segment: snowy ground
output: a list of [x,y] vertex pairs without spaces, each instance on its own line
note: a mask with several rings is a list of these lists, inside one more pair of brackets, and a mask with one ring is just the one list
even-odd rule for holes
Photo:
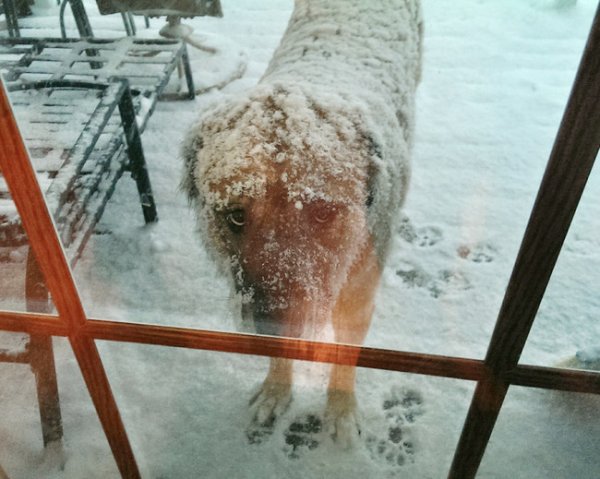
[[[417,96],[417,125],[412,181],[405,212],[408,219],[397,232],[379,296],[375,318],[366,343],[372,346],[476,358],[483,356],[596,6],[594,0],[579,0],[575,6],[552,0],[471,1],[423,0],[426,26],[424,77]],[[339,449],[318,426],[324,402],[328,366],[299,363],[295,399],[269,439],[260,445],[249,445],[244,433],[248,398],[264,376],[267,359],[217,353],[100,342],[100,350],[143,473],[147,478],[239,478],[372,477],[443,478],[448,470],[473,389],[470,382],[360,369],[356,386],[364,424],[362,441],[349,451]],[[207,103],[250,86],[258,80],[285,27],[293,2],[281,0],[223,0],[224,18],[189,20],[211,42],[229,47],[216,62],[195,61],[195,76],[202,82],[203,67],[209,69],[206,82],[247,63],[243,77],[219,91],[211,91],[190,102],[161,102],[142,136],[160,214],[160,223],[144,228],[132,181],[123,180],[74,273],[91,317],[234,331],[237,305],[194,235],[193,216],[177,187],[181,170],[177,149],[186,128]],[[512,388],[480,470],[481,478],[597,478],[600,467],[600,400],[595,396]],[[32,376],[25,367],[0,364],[0,463],[11,478],[117,478],[117,472],[70,349],[65,340],[55,340],[65,432],[66,465],[62,471],[43,453]],[[600,346],[600,294],[600,178],[596,170],[592,175],[523,356],[523,363],[576,365],[574,354]],[[22,252],[12,251],[0,265],[0,307],[21,310]],[[55,6],[24,20],[23,25],[37,27],[36,34],[57,34]],[[91,16],[97,36],[121,34],[119,18]]]

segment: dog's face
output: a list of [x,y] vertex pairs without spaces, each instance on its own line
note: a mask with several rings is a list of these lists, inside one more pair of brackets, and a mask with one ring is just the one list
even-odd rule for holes
[[[253,104],[234,120],[220,121],[218,126],[205,121],[200,130],[201,142],[196,140],[188,170],[187,188],[199,209],[200,226],[208,242],[229,265],[238,288],[245,297],[247,311],[251,311],[258,333],[299,336],[307,322],[322,323],[329,316],[350,269],[369,239],[367,224],[368,180],[368,146],[362,137],[350,128],[343,131],[320,116],[318,110],[286,94],[275,100],[271,97],[257,104]],[[300,126],[289,120],[292,115],[299,116]],[[286,100],[293,103],[294,113],[286,106]]]
[[350,267],[367,239],[365,209],[360,199],[355,203],[328,201],[319,199],[290,201],[285,186],[278,182],[267,183],[264,195],[253,197],[240,196],[227,207],[216,209],[213,214],[219,243],[225,247],[225,253],[232,261],[232,268],[239,289],[247,295],[257,331],[266,334],[299,335],[306,321],[322,322],[329,314]]

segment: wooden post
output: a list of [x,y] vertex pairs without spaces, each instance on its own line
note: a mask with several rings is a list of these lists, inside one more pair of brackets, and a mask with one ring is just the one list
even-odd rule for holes
[[33,251],[43,273],[55,306],[62,321],[64,321],[69,331],[69,339],[98,415],[121,474],[125,478],[139,478],[140,474],[104,369],[93,339],[77,334],[86,321],[86,316],[67,261],[58,238],[56,230],[44,199],[12,111],[3,81],[0,81],[0,166],[30,242],[30,247]]
[[0,479],[10,479],[4,470],[0,464]]
[[516,368],[554,267],[599,149],[600,141],[600,33],[600,6],[597,11],[575,81],[514,267],[485,360],[488,376],[478,383],[467,417],[449,475],[449,479],[467,479],[474,478],[484,454],[509,386],[507,375]]

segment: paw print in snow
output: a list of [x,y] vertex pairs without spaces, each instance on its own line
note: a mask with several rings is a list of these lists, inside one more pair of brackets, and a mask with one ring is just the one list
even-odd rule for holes
[[433,226],[426,226],[415,228],[407,217],[403,217],[399,223],[397,230],[398,236],[408,243],[416,245],[420,247],[432,247],[443,239],[443,233],[440,228]]
[[497,249],[493,245],[486,243],[479,243],[474,245],[461,245],[457,250],[459,257],[477,263],[489,263],[494,261],[498,253]]
[[387,425],[386,437],[378,437],[372,434],[367,435],[366,443],[372,459],[383,463],[393,468],[397,468],[414,461],[414,456],[416,451],[413,436],[413,427],[418,417],[424,413],[422,395],[417,391],[399,388],[394,388],[383,403],[383,410]]
[[445,269],[437,272],[437,275],[433,276],[418,267],[405,261],[396,271],[396,275],[400,277],[405,285],[411,288],[425,288],[433,298],[438,298],[446,294],[454,293],[464,291],[472,288],[472,284],[466,276],[459,271]]
[[431,280],[430,276],[423,270],[417,266],[412,264],[409,262],[402,262],[396,271],[396,275],[400,277],[405,285],[411,288],[419,288],[426,287]]
[[418,246],[423,247],[430,247],[435,245],[442,240],[443,234],[441,229],[433,226],[426,226],[417,229],[415,242]]
[[289,458],[295,459],[299,458],[302,454],[309,450],[314,450],[319,446],[320,440],[320,434],[323,428],[321,419],[317,416],[311,414],[297,419],[292,423],[284,434],[286,446],[284,450]]
[[273,433],[274,429],[274,425],[272,424],[260,425],[253,422],[246,430],[246,436],[249,444],[255,445],[259,445],[263,443],[269,439]]
[[435,299],[445,294],[454,293],[468,290],[472,288],[471,282],[469,280],[465,275],[458,271],[450,270],[442,270],[438,272],[437,278],[431,280],[428,285],[428,289],[430,293]]

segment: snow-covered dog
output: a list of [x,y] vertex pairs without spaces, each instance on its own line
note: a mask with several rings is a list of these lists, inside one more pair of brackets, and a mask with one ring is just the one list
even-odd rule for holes
[[[232,276],[237,289],[243,295],[243,315],[252,317],[258,333],[305,337],[330,319],[338,342],[362,344],[371,320],[374,298],[393,225],[404,199],[409,177],[409,159],[414,119],[414,93],[420,77],[422,33],[419,0],[297,0],[285,35],[259,84],[240,98],[229,99],[202,115],[199,124],[192,129],[183,150],[186,167],[183,185],[197,211],[201,235]],[[354,367],[334,365],[330,376],[326,417],[333,437],[345,443],[359,432],[354,391],[355,373]],[[274,358],[262,387],[252,402],[254,423],[258,426],[271,426],[291,401],[292,365],[290,360]]]

